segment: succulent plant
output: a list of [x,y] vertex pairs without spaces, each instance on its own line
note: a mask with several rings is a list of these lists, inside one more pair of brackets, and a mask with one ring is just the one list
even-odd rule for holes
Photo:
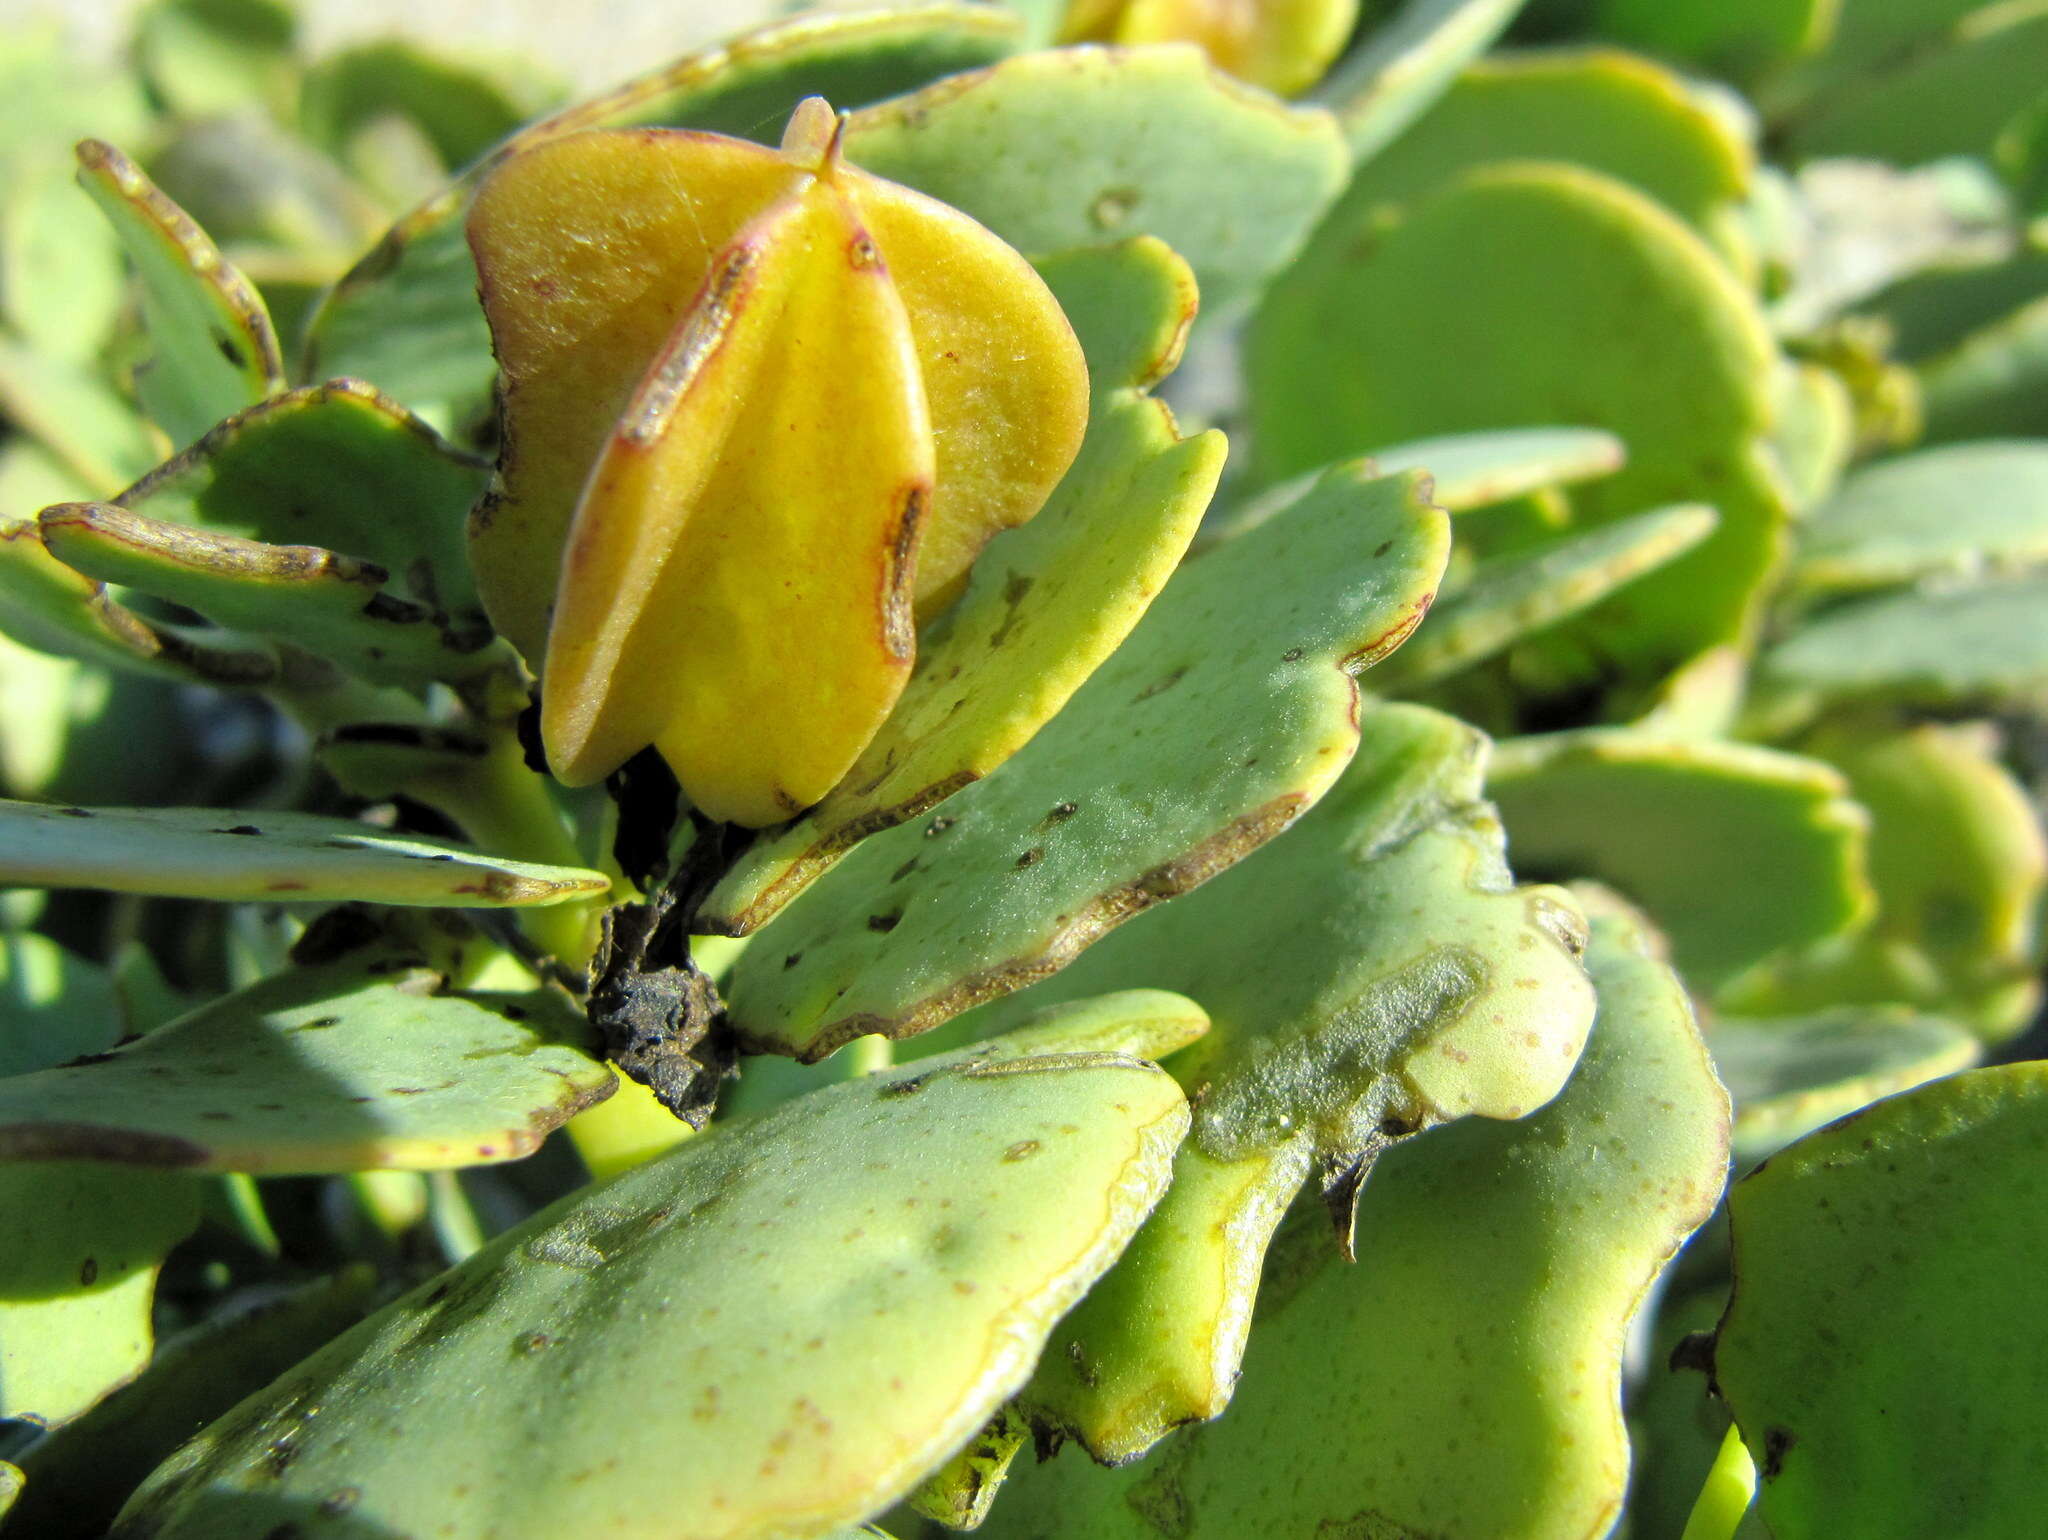
[[24,32],[0,53],[0,1534],[43,1540],[521,1540],[579,1532],[785,1540],[884,1535],[1718,1540],[2030,1533],[2047,1351],[2031,1202],[2048,1130],[2039,1061],[2048,707],[2044,24],[2037,7],[1868,0],[1316,0],[866,4],[778,16],[579,102],[528,67],[388,41],[309,59],[281,0],[150,0],[119,70]]

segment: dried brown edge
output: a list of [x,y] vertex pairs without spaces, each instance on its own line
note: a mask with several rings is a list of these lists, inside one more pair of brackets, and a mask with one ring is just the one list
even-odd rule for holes
[[260,365],[265,393],[284,387],[284,365],[274,326],[260,296],[242,273],[227,260],[210,237],[184,210],[166,195],[125,154],[103,141],[87,138],[75,146],[81,176],[92,180],[139,213],[181,254],[190,270],[218,296],[227,312],[240,324],[255,356],[238,367],[246,373],[250,364]]
[[[377,564],[314,546],[272,544],[142,515],[115,504],[82,502],[53,504],[36,519],[47,547],[52,530],[62,539],[70,532],[160,558],[184,568],[217,574],[287,582],[332,581],[381,589],[390,574]],[[85,570],[54,548],[52,554],[78,570]]]
[[[875,1034],[898,1040],[927,1031],[973,1007],[1014,992],[1058,972],[1104,934],[1143,910],[1201,885],[1291,826],[1318,799],[1312,791],[1289,791],[1244,815],[1181,855],[1154,866],[1128,882],[1097,895],[1030,954],[980,970],[926,997],[896,1016],[865,1012],[824,1024],[794,1056],[806,1064],[818,1061],[858,1037]],[[791,1054],[790,1046],[738,1029],[743,1052]]]

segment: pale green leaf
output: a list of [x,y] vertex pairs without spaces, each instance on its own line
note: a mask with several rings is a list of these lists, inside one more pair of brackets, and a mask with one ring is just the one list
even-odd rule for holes
[[366,1322],[213,1425],[157,1472],[125,1509],[113,1536],[253,1540],[271,1533],[281,1505],[312,1506],[342,1487],[352,1492],[351,1521],[409,1533],[657,1533],[685,1514],[700,1540],[832,1532],[884,1509],[969,1438],[1027,1373],[1049,1326],[1109,1264],[1162,1190],[1188,1115],[1178,1087],[1155,1067],[1114,1055],[1059,1053],[992,1063],[957,1058],[841,1085],[701,1136],[599,1188],[564,1200]]
[[179,808],[75,808],[0,801],[0,885],[98,888],[179,897],[300,903],[354,901],[402,905],[477,907],[560,903],[604,894],[611,882],[600,872],[511,861],[442,842],[392,835],[349,820],[301,813]]

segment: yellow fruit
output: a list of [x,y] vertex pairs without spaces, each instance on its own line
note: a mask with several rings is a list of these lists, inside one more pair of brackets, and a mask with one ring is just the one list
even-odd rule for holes
[[1123,44],[1192,42],[1200,46],[1220,70],[1283,95],[1295,95],[1315,84],[1348,40],[1358,15],[1358,0],[1070,0],[1061,33],[1063,41],[1111,41]]
[[650,742],[669,760],[691,801],[710,816],[755,826],[786,820],[830,790],[886,717],[914,661],[915,618],[948,602],[987,539],[1035,514],[1076,453],[1087,416],[1086,368],[1066,319],[1026,261],[979,225],[945,206],[844,164],[832,111],[815,98],[800,107],[779,150],[685,130],[597,131],[551,140],[510,159],[481,187],[468,224],[501,369],[505,438],[498,485],[472,525],[472,550],[484,599],[500,629],[542,667],[542,731],[552,770],[573,785],[598,779]]

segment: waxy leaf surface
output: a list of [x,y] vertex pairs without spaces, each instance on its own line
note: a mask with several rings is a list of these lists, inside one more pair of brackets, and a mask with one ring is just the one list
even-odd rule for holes
[[1326,80],[1320,93],[1337,111],[1353,158],[1364,163],[1392,142],[1436,101],[1457,75],[1495,41],[1519,11],[1525,0],[1407,0],[1399,12],[1371,34]]
[[1191,275],[1183,262],[1158,241],[1143,237],[1118,247],[1050,259],[1042,269],[1090,355],[1092,422],[1080,455],[1050,502],[1030,523],[991,541],[959,603],[920,637],[918,665],[891,715],[838,787],[806,816],[747,851],[699,912],[700,925],[735,933],[752,932],[866,836],[917,816],[995,768],[1030,740],[1129,634],[1187,549],[1220,474],[1225,446],[1217,432],[1182,440],[1167,409],[1145,392],[1175,364],[1197,304]]
[[377,1284],[373,1268],[359,1266],[283,1292],[258,1293],[164,1343],[146,1370],[79,1418],[39,1441],[21,1457],[27,1486],[13,1518],[18,1528],[47,1540],[100,1540],[128,1493],[193,1431],[255,1392],[361,1318],[373,1302]]
[[1694,985],[1709,985],[1779,949],[1804,945],[1845,930],[1868,914],[1872,903],[1865,862],[1868,821],[1837,771],[1816,760],[1723,741],[1676,742],[1619,729],[1593,729],[1517,740],[1498,751],[1486,786],[1507,826],[1518,866],[1554,878],[1592,878],[1609,884],[1644,906],[1670,937],[1676,965]]
[[1648,60],[1604,48],[1500,55],[1469,66],[1420,120],[1363,165],[1330,217],[1350,228],[1376,208],[1404,207],[1475,166],[1507,159],[1570,162],[1615,178],[1651,196],[1716,244],[1731,207],[1745,192],[1751,167],[1751,152],[1721,118],[1702,105],[1681,77]]
[[2024,440],[1950,445],[1892,459],[1857,471],[1800,526],[1793,579],[1801,588],[1830,591],[1886,587],[1932,576],[1971,577],[1990,569],[2048,563],[2048,443]]
[[158,468],[112,500],[141,515],[276,545],[312,545],[378,564],[410,601],[430,608],[440,626],[472,646],[490,635],[469,575],[463,535],[466,515],[488,479],[485,468],[439,439],[425,423],[361,382],[341,380],[290,392],[223,422],[192,448]]
[[[1027,1374],[1048,1327],[1111,1261],[1161,1192],[1188,1115],[1179,1088],[1156,1067],[1116,1055],[1056,1053],[994,1063],[962,1057],[840,1085],[702,1136],[594,1191],[565,1199],[354,1330],[220,1421],[162,1467],[126,1509],[113,1534],[253,1540],[270,1532],[279,1500],[313,1506],[341,1487],[357,1494],[350,1518],[401,1531],[664,1533],[682,1512],[702,1539],[829,1533],[885,1508],[968,1438]],[[282,1439],[295,1455],[281,1475],[269,1453]]]
[[1261,477],[1279,479],[1373,444],[1470,429],[1570,423],[1610,430],[1628,445],[1625,468],[1572,494],[1576,517],[1597,524],[1670,502],[1703,501],[1720,514],[1718,529],[1688,555],[1606,601],[1545,646],[1582,638],[1589,655],[1571,666],[1588,676],[1666,668],[1713,644],[1746,634],[1760,581],[1777,565],[1786,502],[1764,451],[1772,404],[1773,344],[1754,302],[1707,247],[1664,209],[1617,181],[1561,165],[1503,165],[1470,172],[1416,205],[1391,230],[1334,220],[1269,295],[1251,335],[1248,362]]
[[151,1307],[157,1273],[166,1253],[192,1230],[199,1218],[200,1186],[190,1176],[65,1163],[0,1167],[0,1416],[58,1424],[82,1413],[111,1389],[142,1371],[149,1361],[153,1337]]
[[1727,1103],[1703,1052],[1682,987],[1624,926],[1598,922],[1589,959],[1601,1006],[1582,1060],[1555,1101],[1518,1123],[1470,1119],[1388,1151],[1360,1198],[1358,1263],[1347,1267],[1328,1246],[1322,1215],[1307,1211],[1282,1232],[1263,1287],[1242,1381],[1226,1417],[1181,1434],[1146,1461],[1115,1472],[1096,1471],[1074,1452],[1013,1476],[985,1531],[1004,1540],[1272,1534],[1426,1536],[1448,1540],[1540,1540],[1602,1533],[1619,1512],[1629,1467],[1620,1406],[1622,1352],[1630,1321],[1658,1270],[1715,1205],[1726,1157]]
[[1069,7],[1062,42],[1111,42],[1132,45],[1195,42],[1213,63],[1229,74],[1285,97],[1312,87],[1334,57],[1344,49],[1358,20],[1359,0],[1259,0],[1250,6],[1217,6],[1205,0],[1106,0],[1086,0]]
[[2036,1196],[2048,1144],[2048,1065],[2029,1062],[1964,1072],[1881,1102],[1779,1152],[1729,1195],[1736,1290],[1714,1347],[1714,1374],[1759,1471],[1759,1511],[1776,1540],[1811,1540],[1848,1533],[1875,1540],[1906,1540],[1937,1533],[1988,1539],[2027,1532],[2038,1514],[2037,1452],[2048,1430],[2037,1388],[2048,1371],[2048,1342],[2036,1325],[2048,1309],[2048,1275],[2038,1265],[2045,1221]]
[[1345,1239],[1357,1183],[1390,1142],[1457,1117],[1519,1118],[1553,1097],[1572,1070],[1594,1015],[1593,991],[1578,963],[1585,923],[1561,891],[1515,887],[1503,861],[1501,829],[1480,797],[1485,740],[1456,720],[1416,706],[1368,707],[1359,751],[1336,786],[1296,828],[1202,888],[1108,936],[1058,977],[959,1021],[945,1032],[997,1033],[1024,1008],[1147,981],[1199,998],[1212,1015],[1212,1034],[1173,1060],[1175,1077],[1203,1092],[1168,1195],[1111,1274],[1065,1322],[1021,1403],[1026,1418],[1079,1439],[1102,1460],[1128,1460],[1179,1423],[1220,1414],[1235,1382],[1267,1240],[1304,1176],[1320,1174]]
[[530,1155],[548,1131],[610,1093],[615,1077],[584,1049],[588,1026],[565,994],[434,994],[443,978],[426,970],[394,971],[388,979],[349,964],[287,972],[215,1002],[124,1047],[78,1062],[0,1081],[0,1161],[99,1161],[236,1172],[305,1173],[387,1167],[426,1169],[483,1164]]
[[[1611,473],[1625,462],[1624,446],[1613,435],[1594,429],[1538,428],[1443,435],[1375,449],[1366,459],[1382,474],[1421,469],[1431,476],[1431,501],[1452,514],[1477,510]],[[1252,527],[1294,502],[1315,480],[1318,472],[1309,472],[1259,492],[1214,522],[1211,532],[1219,540]]]
[[1721,1004],[1741,1015],[1810,1012],[1835,1003],[1893,1001],[1968,1022],[1992,1039],[2024,1028],[2039,1002],[2042,902],[2048,883],[2048,844],[2028,792],[2000,762],[2000,745],[1983,726],[1926,724],[1900,732],[1829,730],[1811,736],[1802,747],[1839,768],[1872,820],[1868,862],[1877,905],[1868,925],[1857,933],[1765,966],[1726,985]]
[[1400,643],[1425,611],[1447,557],[1448,520],[1422,500],[1418,476],[1371,478],[1357,467],[1338,467],[1286,513],[1184,565],[1120,649],[1025,748],[931,817],[875,835],[789,907],[738,960],[727,993],[734,1024],[748,1045],[813,1059],[866,1032],[905,1037],[1057,970],[1105,931],[1147,906],[1197,885],[1289,825],[1333,783],[1358,742],[1356,673]]
[[1082,48],[1033,52],[854,113],[846,133],[847,158],[875,173],[927,193],[981,221],[1014,247],[1033,257],[1142,233],[1159,237],[1192,263],[1207,315],[1235,314],[1295,251],[1343,180],[1346,161],[1336,124],[1320,110],[1288,108],[1216,71],[1191,44],[1134,48]]
[[485,907],[558,903],[603,894],[611,882],[599,872],[510,861],[440,842],[393,835],[356,822],[311,814],[175,808],[69,808],[0,800],[0,885],[91,888],[228,901],[361,902],[452,907]]
[[1721,1014],[1704,1031],[1717,1071],[1734,1101],[1733,1147],[1739,1160],[1750,1164],[1824,1125],[1886,1097],[1974,1065],[1982,1053],[1980,1041],[1963,1026],[1895,1008],[1850,1006],[1807,1015],[1776,1018],[1743,1018]]
[[1378,691],[1400,693],[1426,686],[1487,658],[1521,638],[1580,611],[1692,548],[1711,533],[1716,521],[1711,509],[1696,505],[1661,509],[1479,563],[1456,589],[1436,605],[1424,627],[1374,678]]
[[2048,608],[2048,576],[2032,574],[1962,587],[1909,590],[1838,606],[1804,624],[1762,657],[1759,681],[1783,693],[1822,702],[1890,702],[1931,707],[2006,706],[2028,710],[2048,691],[2048,628],[2040,623]]
[[99,140],[79,144],[80,182],[110,219],[141,279],[142,309],[152,356],[138,368],[136,388],[145,410],[178,449],[187,446],[222,420],[283,388],[283,368],[269,314],[252,285],[224,258],[211,239],[122,153]]
[[268,683],[280,668],[274,650],[254,639],[196,633],[187,628],[147,620],[114,600],[104,587],[61,563],[47,549],[34,522],[0,526],[0,628],[16,641],[49,654],[184,683],[248,686]]
[[487,628],[457,632],[448,616],[389,591],[391,575],[385,568],[314,546],[279,546],[141,516],[111,504],[71,503],[46,508],[37,523],[43,543],[60,561],[90,579],[131,589],[186,607],[220,627],[290,643],[326,658],[373,682],[420,687],[437,680],[453,681],[493,668],[517,668],[503,648],[490,648]]

